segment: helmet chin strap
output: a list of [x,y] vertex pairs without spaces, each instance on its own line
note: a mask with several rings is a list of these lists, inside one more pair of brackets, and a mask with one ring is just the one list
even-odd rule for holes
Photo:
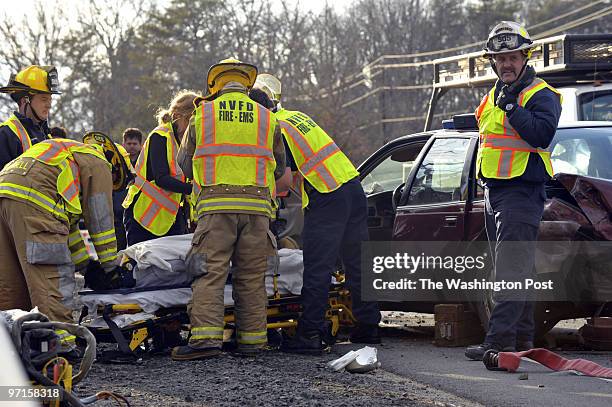
[[40,118],[36,111],[31,104],[31,103],[28,96],[26,103],[26,113],[27,111],[28,106],[30,110],[35,119],[39,122],[41,122],[45,121],[44,119]]

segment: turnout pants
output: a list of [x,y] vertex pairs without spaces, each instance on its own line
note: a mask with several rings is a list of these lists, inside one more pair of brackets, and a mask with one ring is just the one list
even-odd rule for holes
[[376,302],[361,302],[361,243],[368,240],[367,219],[367,201],[361,185],[358,179],[353,179],[331,193],[321,193],[314,191],[309,194],[310,203],[304,217],[303,244],[304,266],[303,287],[301,292],[303,313],[299,321],[299,329],[303,332],[323,331],[332,273],[336,271],[337,261],[341,258],[346,274],[346,282],[351,295],[353,313],[359,323],[375,325],[380,322],[380,313]]
[[[50,215],[38,210],[27,204],[6,198],[0,198],[0,310],[19,308],[27,311],[37,306],[40,312],[48,316],[51,321],[73,322],[72,312],[75,284],[74,268],[68,246],[68,226]],[[57,333],[65,350],[73,346],[75,338],[67,332],[58,329]]]
[[189,308],[191,324],[191,334],[189,345],[196,348],[222,347],[224,324],[224,288],[227,280],[231,258],[235,268],[232,277],[234,305],[235,309],[237,342],[240,349],[251,348],[263,348],[267,343],[267,296],[265,286],[265,275],[269,262],[277,262],[276,243],[275,238],[269,230],[269,217],[260,215],[229,213],[213,213],[200,217],[187,258],[187,268],[196,278],[192,285],[193,295]]
[[[522,282],[528,278],[535,278],[535,253],[538,230],[543,211],[545,196],[544,184],[509,185],[485,189],[485,222],[488,238],[494,254],[494,262],[495,280],[517,281]],[[534,304],[530,299],[527,291],[513,291],[511,295],[502,292],[495,298],[495,305],[490,319],[485,343],[493,343],[506,347],[514,347],[516,342],[534,341]]]

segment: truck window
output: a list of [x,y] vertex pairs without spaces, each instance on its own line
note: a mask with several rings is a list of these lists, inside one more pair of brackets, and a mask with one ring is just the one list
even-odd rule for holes
[[612,90],[607,90],[605,91],[600,91],[587,93],[580,96],[579,116],[579,120],[594,121],[612,121]]
[[420,165],[410,191],[408,205],[415,205],[439,203],[458,201],[462,199],[461,186],[462,176],[470,139],[462,138],[441,138],[436,139]]

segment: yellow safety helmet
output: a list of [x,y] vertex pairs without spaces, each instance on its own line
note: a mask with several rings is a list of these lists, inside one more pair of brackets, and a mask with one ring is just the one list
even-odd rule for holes
[[495,55],[505,53],[521,50],[526,57],[530,59],[534,45],[526,29],[521,24],[510,21],[502,21],[493,28],[488,37],[484,50],[486,57],[491,58]]
[[[89,132],[84,135],[82,141],[86,144],[92,145],[96,147],[101,146],[105,157],[108,160],[112,167],[113,179],[113,191],[118,191],[124,189],[133,178],[133,174],[128,165],[129,161],[129,155],[122,146],[115,143],[104,133],[93,131],[95,132]],[[124,154],[121,150],[122,148],[125,153]],[[126,154],[128,158],[126,160]]]
[[280,102],[282,86],[280,80],[274,76],[267,73],[263,73],[258,75],[253,87],[260,89],[269,97],[276,106]]
[[207,81],[208,91],[210,95],[214,95],[224,87],[228,82],[237,82],[243,85],[248,89],[252,88],[255,82],[257,75],[257,67],[254,65],[242,62],[237,59],[231,58],[222,60],[218,63],[211,66],[208,72]]
[[32,65],[22,70],[16,74],[12,74],[6,87],[0,87],[0,92],[5,93],[50,94],[62,94],[59,91],[59,82],[57,70],[54,66],[44,66]]

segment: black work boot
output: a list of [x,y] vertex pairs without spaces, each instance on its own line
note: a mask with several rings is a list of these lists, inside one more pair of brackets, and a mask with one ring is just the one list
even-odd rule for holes
[[318,332],[302,333],[298,332],[293,338],[283,341],[280,347],[281,352],[311,355],[321,355],[324,349],[324,347],[321,336]]
[[353,329],[350,336],[350,342],[358,344],[381,344],[381,339],[378,325],[368,324],[357,324]]
[[177,361],[194,360],[212,358],[221,354],[222,353],[221,349],[217,347],[201,348],[194,348],[188,345],[183,346],[178,346],[172,349],[171,358]]
[[484,355],[487,351],[492,349],[498,351],[502,351],[502,346],[498,344],[490,343],[482,343],[484,344],[468,346],[465,351],[465,356],[471,360],[475,360],[482,361]]

